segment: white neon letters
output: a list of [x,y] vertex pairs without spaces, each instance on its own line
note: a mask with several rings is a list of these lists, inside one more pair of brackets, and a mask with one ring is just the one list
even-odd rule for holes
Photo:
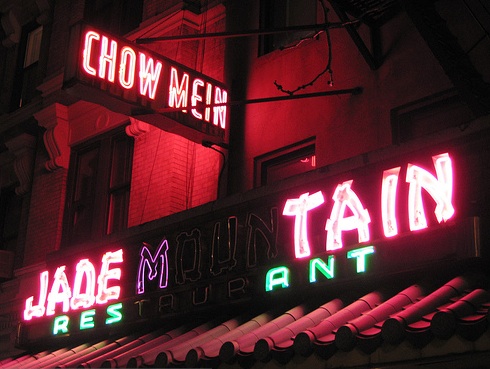
[[383,172],[382,184],[381,205],[384,235],[387,237],[391,237],[398,234],[398,228],[396,216],[396,197],[398,180],[400,169],[400,167],[396,167]]
[[34,295],[26,299],[25,305],[24,316],[24,320],[30,320],[34,317],[40,317],[44,316],[46,310],[45,306],[45,302],[47,298],[48,283],[49,277],[49,271],[45,271],[40,274],[40,279],[39,300],[37,305],[33,305]]
[[105,304],[110,300],[114,300],[119,298],[120,292],[120,286],[116,285],[109,287],[109,280],[113,279],[116,280],[120,280],[121,276],[121,268],[110,268],[110,265],[116,263],[123,263],[123,253],[122,249],[115,252],[108,252],[103,255],[102,260],[102,264],[100,273],[97,279],[98,287],[98,293],[96,299],[97,304]]
[[169,99],[168,103],[169,107],[182,108],[187,107],[187,94],[189,82],[189,76],[187,73],[183,73],[182,79],[179,85],[179,81],[178,72],[176,68],[172,67],[171,69],[169,91]]
[[155,99],[155,95],[160,77],[160,73],[162,69],[162,63],[158,61],[155,62],[153,58],[147,56],[143,53],[139,53],[140,65],[139,79],[140,81],[140,95],[149,97],[151,99]]
[[424,188],[436,202],[436,207],[434,212],[439,223],[446,221],[452,217],[454,213],[454,209],[452,203],[452,194],[453,180],[451,159],[447,153],[433,157],[434,166],[436,171],[437,178],[422,168],[412,164],[408,164],[406,180],[409,184],[409,221],[411,230],[417,230],[427,228],[427,222],[423,205],[421,190]]
[[[95,303],[95,283],[96,275],[95,268],[91,262],[87,259],[83,259],[79,261],[76,267],[76,273],[73,291],[73,295],[71,299],[71,308],[75,310],[81,308],[87,308],[91,306]],[[85,288],[84,292],[81,291],[82,285],[84,280],[86,281]]]
[[[213,107],[214,114],[214,118],[213,123],[215,126],[219,126],[224,129],[226,128],[226,105],[221,105]],[[215,89],[215,104],[223,104],[227,103],[227,91],[217,87]]]
[[[427,228],[427,220],[425,215],[422,188],[426,191],[436,203],[434,212],[438,223],[446,221],[453,217],[455,211],[452,203],[453,181],[453,173],[451,159],[448,153],[444,153],[432,157],[435,169],[436,177],[421,167],[408,163],[406,173],[406,183],[408,183],[408,224],[410,231]],[[327,232],[326,241],[326,250],[331,251],[343,248],[342,236],[343,232],[356,230],[358,234],[358,243],[370,242],[370,232],[369,225],[371,221],[370,214],[352,188],[353,181],[349,180],[337,185],[332,196],[333,202],[331,213],[327,220],[325,228]],[[294,244],[296,259],[311,256],[310,244],[308,240],[308,220],[307,213],[325,202],[322,192],[320,191],[312,195],[305,193],[296,198],[286,200],[282,215],[295,216],[294,231]],[[393,237],[399,233],[396,205],[401,167],[394,168],[383,171],[380,202],[382,227],[385,237]],[[346,216],[348,208],[353,215]]]
[[[363,206],[355,192],[351,188],[352,181],[347,181],[338,185],[332,198],[334,202],[330,218],[326,222],[327,237],[326,246],[326,250],[334,250],[342,248],[342,232],[345,231],[357,229],[359,242],[367,242],[370,238],[369,227],[370,219],[369,212]],[[346,206],[353,212],[353,216],[345,217]]]
[[[24,316],[24,320],[30,320],[35,317],[49,316],[54,315],[61,305],[61,311],[65,313],[71,310],[77,310],[83,308],[89,308],[96,304],[106,304],[108,301],[118,299],[120,295],[120,285],[110,285],[111,280],[119,281],[121,277],[121,269],[117,267],[112,267],[112,264],[118,264],[123,262],[123,251],[121,249],[115,252],[108,252],[103,255],[99,274],[97,278],[94,265],[87,259],[83,259],[78,262],[76,266],[76,271],[72,291],[66,272],[68,268],[64,265],[58,267],[54,275],[51,287],[48,294],[49,276],[49,271],[40,272],[40,283],[38,304],[33,306],[34,296],[27,298],[25,302]],[[97,282],[97,295],[95,295],[96,287]]]
[[97,73],[96,69],[90,65],[91,51],[93,46],[93,42],[96,41],[100,40],[100,36],[97,32],[91,31],[90,31],[86,33],[85,38],[85,46],[83,52],[83,59],[82,66],[85,71],[89,74],[95,76]]
[[134,85],[136,62],[136,54],[132,48],[128,47],[123,47],[121,50],[121,60],[119,72],[119,82],[122,87],[126,89],[131,89]]
[[[115,68],[116,56],[117,44],[115,40],[110,40],[110,51],[109,48],[109,40],[106,36],[102,36],[101,45],[100,59],[99,64],[99,77],[103,79],[107,78],[110,82],[114,82],[115,76]],[[106,78],[106,70],[108,70],[108,74]]]
[[69,311],[70,307],[70,303],[71,291],[65,271],[66,266],[61,266],[57,268],[54,277],[54,281],[52,285],[50,293],[48,295],[48,300],[46,310],[46,314],[47,316],[55,314],[55,308],[57,303],[62,303],[62,311],[65,312]]
[[[123,41],[114,39],[94,30],[88,30],[84,33],[81,70],[88,75],[108,83],[111,91],[117,95],[132,96],[128,99],[138,96],[151,100],[152,108],[159,109],[173,108],[184,113],[188,113],[188,107],[193,118],[209,123],[225,130],[227,123],[227,113],[226,104],[228,100],[227,90],[215,85],[214,81],[195,77],[193,73],[184,71],[182,67],[176,66],[164,58],[160,59],[154,54],[143,49],[139,50],[132,44],[128,44]],[[114,87],[121,87],[123,91],[114,92]],[[125,90],[131,90],[132,94],[127,94]]]
[[299,198],[287,200],[283,211],[283,215],[291,216],[295,216],[294,237],[295,254],[296,258],[301,258],[310,256],[311,252],[307,235],[307,212],[315,208],[324,203],[323,195],[320,190],[310,196],[309,193],[302,194]]

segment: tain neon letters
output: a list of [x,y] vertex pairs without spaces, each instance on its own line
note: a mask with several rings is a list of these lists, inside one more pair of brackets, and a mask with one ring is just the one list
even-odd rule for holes
[[[422,188],[432,197],[436,204],[434,212],[439,223],[449,220],[455,213],[452,203],[453,175],[451,160],[448,154],[444,153],[433,157],[436,176],[421,167],[411,164],[407,164],[406,182],[409,186],[408,197],[408,215],[410,230],[415,231],[428,227],[422,195]],[[361,200],[352,188],[354,182],[350,180],[337,185],[332,198],[333,204],[330,216],[326,222],[325,230],[327,231],[326,246],[327,251],[335,250],[343,248],[342,233],[347,231],[357,230],[359,243],[370,242],[370,236],[369,225],[371,221],[368,209],[364,208]],[[294,199],[287,199],[283,211],[283,215],[295,217],[294,236],[294,246],[296,259],[311,256],[307,232],[308,226],[308,212],[325,203],[323,194],[319,191],[313,194],[305,193]],[[398,229],[396,213],[397,188],[399,180],[400,167],[384,170],[382,177],[381,196],[381,214],[384,233],[385,237],[392,237],[398,234]],[[353,215],[345,216],[348,208]]]

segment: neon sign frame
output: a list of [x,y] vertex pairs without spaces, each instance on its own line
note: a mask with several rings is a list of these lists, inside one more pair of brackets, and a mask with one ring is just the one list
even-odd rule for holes
[[[136,108],[143,111],[152,112],[154,116],[161,114],[188,127],[208,135],[224,140],[229,118],[227,112],[228,93],[225,84],[140,46],[87,25],[79,24],[80,34],[77,66],[73,75],[67,72],[67,78],[71,78],[104,92],[106,96],[116,99],[121,102],[119,112],[128,113]],[[93,94],[86,92],[80,97],[85,100],[96,99],[99,104],[105,105],[105,99],[92,97]],[[108,103],[109,109],[113,108],[114,103]],[[145,114],[137,116],[144,121]],[[129,107],[123,108],[125,102]]]

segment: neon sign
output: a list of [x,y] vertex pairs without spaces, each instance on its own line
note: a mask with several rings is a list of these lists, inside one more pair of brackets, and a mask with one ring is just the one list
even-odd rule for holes
[[[143,241],[139,248],[132,247],[124,252],[124,272],[132,275],[134,287],[131,303],[124,306],[132,311],[125,319],[175,314],[215,303],[250,301],[257,293],[273,297],[278,290],[290,292],[299,289],[317,289],[353,278],[363,278],[378,273],[406,272],[431,260],[474,256],[465,244],[466,230],[459,220],[447,222],[456,217],[453,202],[453,167],[450,154],[445,153],[424,158],[425,166],[406,162],[399,166],[391,164],[369,173],[363,169],[362,176],[355,177],[355,171],[332,176],[327,175],[296,190],[296,194],[284,197],[282,191],[256,207],[222,215],[218,218],[208,217],[191,218],[165,229],[166,237],[154,245]],[[69,334],[74,328],[82,331],[120,322],[126,312],[121,301],[122,272],[123,250],[118,250],[100,255],[98,264],[93,259],[82,258],[71,265],[63,263],[39,274],[39,291],[25,300],[24,319],[30,321],[43,317],[52,317],[50,330],[53,335]],[[112,69],[107,64],[105,74],[110,75]],[[109,42],[106,55],[111,55]],[[39,320],[39,324],[46,324],[47,320]],[[430,227],[430,232],[419,232]]]
[[87,259],[82,259],[77,263],[75,278],[71,286],[67,274],[67,267],[64,265],[57,267],[49,290],[49,271],[40,272],[40,286],[37,302],[34,306],[34,295],[25,300],[24,320],[28,321],[34,318],[38,318],[55,315],[60,310],[64,313],[81,309],[87,309],[97,305],[104,305],[113,300],[117,300],[120,296],[121,290],[120,286],[111,282],[121,280],[121,268],[113,266],[123,262],[123,250],[121,249],[114,252],[106,252],[102,257],[100,270],[97,277],[95,267],[91,261]]
[[[123,316],[122,311],[123,306],[121,302],[107,306],[106,313],[105,325],[110,325],[118,322],[122,320]],[[53,322],[52,333],[54,335],[69,333],[70,329],[70,317],[67,315],[61,315],[54,318]],[[80,313],[79,324],[79,330],[85,330],[95,328],[96,309],[90,309]]]
[[[327,252],[325,260],[320,257],[311,258],[309,262],[309,283],[316,283],[321,275],[326,279],[334,279],[337,274],[337,262],[343,252],[346,260],[352,259],[354,264],[352,271],[358,275],[368,271],[368,261],[376,256],[376,247],[366,244],[373,242],[371,228],[376,218],[371,214],[380,214],[383,236],[387,239],[391,239],[399,233],[398,207],[401,166],[382,171],[380,178],[381,192],[379,197],[378,210],[371,212],[357,192],[355,180],[343,181],[337,184],[329,201],[322,191],[302,193],[299,197],[286,199],[282,211],[284,218],[293,218],[292,241],[286,244],[296,259],[304,259],[312,256],[312,246],[309,238],[311,230],[310,218],[313,210],[332,203],[330,212],[323,224],[323,229],[326,234],[323,250]],[[445,222],[455,216],[452,201],[453,176],[451,158],[446,152],[432,157],[436,174],[432,174],[427,170],[411,163],[407,163],[405,182],[409,190],[402,193],[406,194],[406,208],[410,233],[429,227],[425,215],[423,189],[436,204],[434,213],[438,222]],[[152,253],[146,244],[141,247],[138,272],[136,294],[145,294],[149,283],[161,290],[168,289],[172,280],[169,276],[169,241],[165,238]],[[195,229],[190,232],[181,232],[176,238],[175,264],[176,268],[175,282],[180,285],[186,281],[194,282],[202,277],[202,249],[199,245],[201,236],[199,230]],[[247,250],[245,251],[247,268],[255,267],[258,262],[249,255],[257,256],[256,237],[260,234],[265,240],[267,259],[273,259],[277,254],[277,211],[272,208],[270,224],[258,218],[253,214],[247,215],[247,223],[241,227],[248,230],[246,237]],[[220,223],[215,223],[210,259],[212,263],[209,269],[215,277],[221,272],[235,268],[238,262],[236,255],[237,236],[238,226],[236,217],[228,217],[228,246],[220,268],[213,267],[220,258],[216,251],[215,243],[220,239],[219,235]],[[289,267],[283,265],[269,269],[265,277],[265,291],[290,288],[292,281],[292,272]],[[356,244],[350,239],[349,248],[344,254],[344,237],[357,232]],[[185,268],[182,259],[185,250],[193,253],[192,264]],[[319,239],[317,226],[314,236]],[[240,289],[247,284],[240,282]],[[203,299],[207,301],[207,289]],[[319,223],[317,217],[312,221]],[[372,195],[369,200],[372,207]],[[172,300],[174,295],[167,295]]]
[[[383,256],[377,255],[376,247],[367,244],[384,239],[391,240],[399,234],[400,212],[398,208],[402,194],[406,195],[404,208],[410,234],[428,227],[428,221],[425,215],[425,208],[429,209],[428,197],[435,201],[434,214],[439,224],[452,218],[455,212],[452,204],[453,174],[451,159],[448,152],[431,157],[435,168],[435,175],[420,166],[409,163],[406,165],[405,188],[401,188],[401,166],[383,170],[378,178],[381,192],[379,197],[370,196],[365,204],[355,180],[340,181],[334,187],[330,199],[321,191],[305,192],[294,198],[286,199],[282,208],[283,220],[293,219],[292,232],[278,231],[279,216],[275,207],[270,210],[270,221],[262,220],[252,213],[248,214],[246,223],[239,226],[236,215],[228,218],[228,243],[224,249],[224,258],[216,253],[219,237],[220,222],[214,225],[213,239],[203,242],[213,246],[206,248],[211,254],[206,257],[211,263],[208,267],[212,275],[216,276],[237,266],[237,233],[239,228],[246,230],[244,255],[247,269],[257,266],[257,237],[263,237],[265,249],[260,250],[269,262],[278,255],[277,238],[289,233],[292,237],[284,237],[281,243],[286,248],[281,251],[299,260],[309,259],[308,278],[311,285],[320,279],[329,280],[337,278],[338,268],[343,268],[341,275],[363,274],[370,270],[369,265],[371,259],[385,258],[390,252],[383,248]],[[172,258],[169,254],[169,240],[165,238],[153,252],[146,244],[141,247],[136,287],[137,294],[146,293],[149,285],[160,290],[171,290],[172,284],[199,281],[204,271],[201,238],[202,232],[194,228],[191,232],[180,232],[175,238],[175,278],[168,277]],[[289,288],[295,279],[294,272],[286,265],[270,268],[265,276],[265,291]],[[175,297],[170,293],[162,297],[173,307]],[[320,231],[318,214],[326,215],[322,222],[323,238]],[[182,256],[185,252],[191,263],[184,267]],[[377,224],[380,229],[374,241],[372,228]],[[208,291],[205,287],[202,303],[208,301]],[[330,204],[330,213],[317,210]],[[378,209],[373,209],[373,199],[378,199]],[[314,228],[314,245],[309,239]],[[213,267],[220,259],[222,265],[218,268]],[[376,214],[380,214],[380,223],[376,224]],[[246,282],[240,282],[240,288],[246,287]],[[318,252],[327,252],[323,258]],[[341,263],[341,254],[346,259]],[[346,248],[344,238],[348,239]],[[191,301],[196,302],[194,294]],[[318,246],[321,239],[325,242]],[[318,257],[311,257],[315,252]]]
[[90,27],[83,27],[81,39],[81,62],[79,68],[78,78],[82,81],[95,85],[100,89],[119,99],[168,116],[186,125],[204,132],[223,136],[228,123],[226,104],[228,100],[228,94],[226,88],[220,83],[208,77],[155,53],[123,40],[114,38]]
[[[265,291],[269,292],[275,289],[285,289],[290,287],[291,283],[291,274],[290,269],[286,266],[278,266],[270,269],[267,273],[265,279]],[[311,259],[309,263],[309,283],[315,283],[318,281],[318,271],[327,279],[331,279],[335,278],[335,255],[329,255],[326,264],[323,259],[319,258]],[[368,246],[348,251],[346,255],[347,259],[354,259],[356,264],[356,273],[364,273],[366,270],[367,256],[376,252],[374,246]]]
[[[452,204],[453,175],[451,161],[449,154],[445,153],[433,157],[437,177],[420,167],[409,163],[407,169],[406,181],[409,185],[408,204],[409,222],[411,231],[423,229],[428,227],[423,204],[422,189],[426,190],[436,203],[434,212],[439,223],[449,220],[454,214],[454,208]],[[325,230],[327,231],[326,246],[327,251],[335,250],[343,248],[342,232],[357,230],[359,243],[370,242],[370,232],[369,225],[371,221],[368,209],[365,209],[359,197],[352,188],[353,180],[349,180],[337,185],[332,198],[334,202],[330,215],[326,222]],[[305,193],[294,199],[288,199],[284,205],[283,215],[295,217],[294,236],[294,246],[296,259],[311,256],[307,232],[308,226],[307,213],[325,203],[324,196],[320,191],[312,195]],[[384,170],[382,178],[381,215],[385,237],[394,237],[398,232],[396,213],[397,186],[400,167]],[[348,208],[353,215],[345,216]]]
[[[436,204],[434,212],[438,223],[449,220],[454,214],[454,208],[452,204],[453,175],[451,160],[449,154],[445,153],[432,157],[436,173],[436,177],[421,167],[409,163],[407,167],[406,181],[409,185],[407,204],[410,230],[415,231],[427,228],[428,224],[426,219],[422,194],[424,188]],[[336,185],[332,199],[334,203],[325,227],[327,232],[326,241],[326,251],[335,251],[343,248],[342,233],[348,231],[357,231],[359,243],[369,242],[371,217],[358,196],[352,188],[353,179]],[[323,193],[319,191],[313,194],[304,193],[297,198],[286,200],[282,215],[295,217],[294,230],[294,245],[295,257],[299,259],[311,256],[308,238],[308,212],[325,203]],[[397,189],[400,166],[383,171],[380,204],[384,236],[391,237],[398,235],[398,224],[396,212]],[[286,265],[270,269],[266,274],[265,289],[268,292],[279,288],[284,289],[290,287],[290,270]],[[335,278],[335,255],[328,255],[327,263],[320,258],[311,259],[309,265],[309,283],[316,283],[318,270],[327,279]],[[375,246],[367,246],[347,251],[346,259],[356,259],[356,273],[365,273],[367,256],[375,253]],[[348,208],[351,215],[346,216]]]

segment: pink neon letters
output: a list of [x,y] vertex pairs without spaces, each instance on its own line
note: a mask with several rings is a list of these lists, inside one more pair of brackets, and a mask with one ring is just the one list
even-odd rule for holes
[[147,276],[149,280],[152,280],[159,275],[160,276],[159,283],[159,288],[166,288],[168,281],[168,257],[167,253],[168,249],[168,243],[165,238],[160,244],[154,256],[151,253],[151,252],[146,245],[141,248],[140,253],[140,261],[138,269],[137,284],[137,293],[141,294],[145,292],[145,279]]
[[[115,280],[119,281],[121,277],[121,269],[118,267],[112,267],[112,264],[119,264],[123,262],[123,252],[121,248],[119,251],[105,253],[102,258],[100,272],[96,280],[95,266],[87,259],[83,259],[78,262],[76,268],[76,272],[72,291],[66,272],[66,266],[59,266],[54,275],[50,291],[48,294],[49,276],[49,271],[40,272],[40,284],[38,304],[33,306],[34,296],[27,298],[25,302],[24,319],[29,321],[34,317],[50,316],[55,314],[59,304],[61,307],[61,311],[65,313],[71,310],[75,310],[83,308],[88,308],[96,304],[106,304],[108,301],[118,299],[120,295],[120,286],[117,285],[109,286],[109,280]],[[95,295],[96,285],[97,281],[97,295]]]
[[[330,217],[326,223],[327,237],[326,246],[326,250],[335,250],[343,247],[341,233],[345,231],[357,229],[359,242],[366,242],[370,240],[369,227],[370,219],[369,212],[363,206],[355,192],[351,188],[352,180],[338,185],[332,198],[334,202]],[[345,217],[346,206],[353,212],[353,216]]]
[[[164,96],[162,103],[158,108],[174,108],[184,113],[190,108],[193,117],[224,129],[226,128],[226,104],[228,100],[227,91],[217,86],[212,81],[205,81],[200,78],[193,78],[190,74],[172,66],[167,62],[153,57],[145,50],[135,51],[132,45],[120,45],[124,42],[118,41],[93,30],[87,30],[84,36],[81,69],[87,74],[118,86],[126,90],[135,89],[134,93],[151,100],[156,100],[159,95]],[[167,80],[168,86],[160,86]]]
[[301,258],[310,256],[311,254],[307,233],[307,212],[315,208],[324,203],[323,194],[319,191],[310,196],[309,193],[302,194],[299,198],[287,200],[283,211],[283,215],[291,216],[295,216],[294,237],[295,252],[296,258]]
[[398,228],[396,216],[396,198],[398,179],[401,167],[396,167],[383,172],[382,185],[381,206],[384,235],[389,238],[398,234]]
[[[434,212],[439,223],[449,220],[455,213],[452,203],[453,177],[451,160],[449,154],[445,153],[432,157],[437,177],[420,167],[409,163],[407,166],[406,181],[409,185],[408,196],[408,213],[409,227],[411,231],[427,228],[427,222],[422,195],[422,189],[426,190],[436,204]],[[357,230],[359,243],[370,241],[370,234],[369,225],[371,221],[368,211],[352,188],[353,181],[349,180],[337,185],[333,195],[333,206],[325,228],[327,232],[326,250],[329,251],[343,248],[342,239],[342,233],[346,231]],[[311,253],[307,235],[308,223],[307,212],[325,203],[323,195],[320,191],[312,195],[305,193],[296,198],[287,200],[282,215],[295,216],[294,237],[295,257],[299,258],[308,257]],[[397,190],[400,166],[384,171],[382,177],[381,200],[381,214],[383,229],[385,237],[392,237],[398,234],[398,223],[396,213]],[[353,215],[346,216],[347,207]]]
[[409,191],[409,213],[410,229],[415,230],[427,228],[427,223],[424,210],[421,192],[422,188],[426,190],[436,202],[435,214],[439,222],[446,221],[452,217],[454,213],[454,209],[452,203],[452,196],[453,178],[451,160],[447,153],[432,157],[436,171],[437,178],[422,168],[409,164],[407,170],[406,181],[410,184]]

